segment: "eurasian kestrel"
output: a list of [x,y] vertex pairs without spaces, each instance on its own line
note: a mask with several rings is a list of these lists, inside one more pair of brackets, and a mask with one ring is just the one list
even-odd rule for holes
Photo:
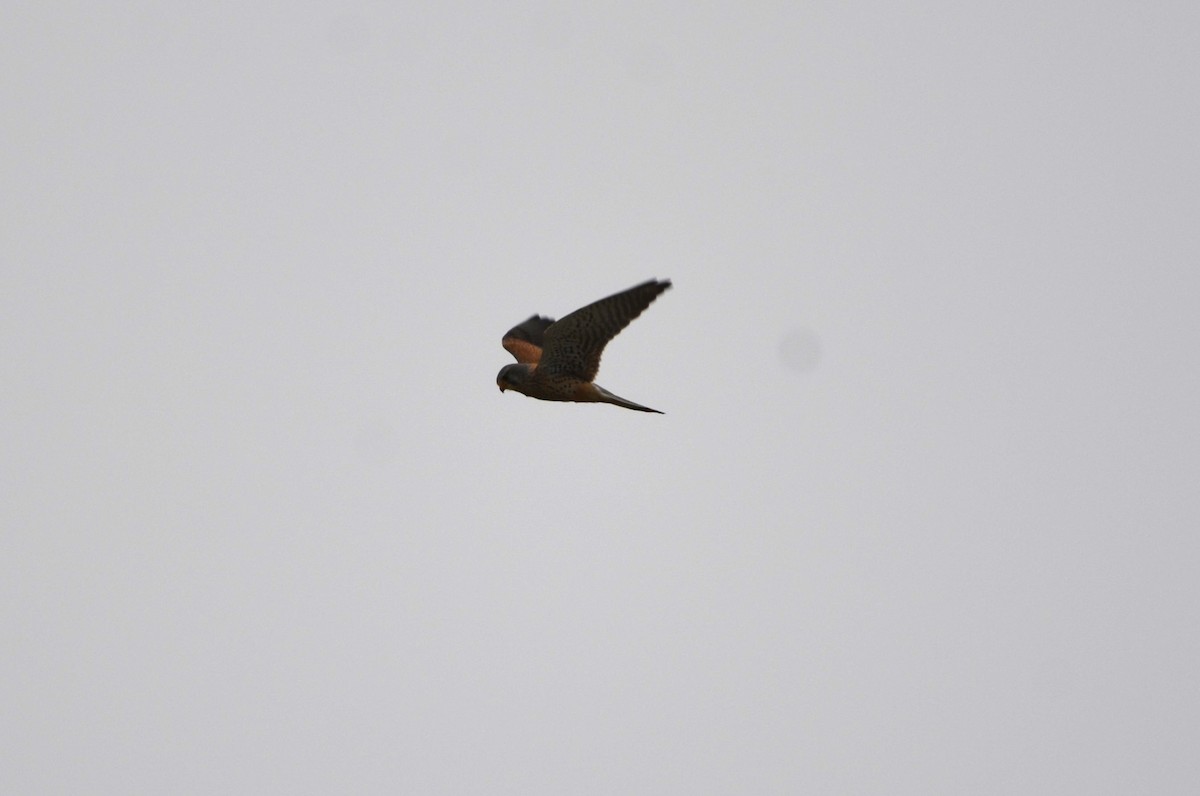
[[506,366],[498,373],[497,382],[501,391],[511,389],[540,400],[608,403],[637,411],[663,413],[616,396],[593,382],[598,370],[603,350],[607,343],[636,318],[664,291],[671,286],[671,282],[652,280],[583,307],[557,321],[536,315],[509,330],[502,339],[503,346],[518,362]]

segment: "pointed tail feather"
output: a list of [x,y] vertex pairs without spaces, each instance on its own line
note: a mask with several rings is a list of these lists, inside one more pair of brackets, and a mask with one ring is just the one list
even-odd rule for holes
[[643,406],[618,396],[597,385],[593,385],[595,389],[600,402],[605,402],[633,410],[645,412],[666,414],[658,410]]

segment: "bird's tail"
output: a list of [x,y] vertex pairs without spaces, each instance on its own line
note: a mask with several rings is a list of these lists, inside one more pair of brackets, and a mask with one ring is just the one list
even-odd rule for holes
[[658,410],[643,406],[618,396],[597,385],[592,384],[595,388],[598,401],[612,404],[636,411],[665,414]]

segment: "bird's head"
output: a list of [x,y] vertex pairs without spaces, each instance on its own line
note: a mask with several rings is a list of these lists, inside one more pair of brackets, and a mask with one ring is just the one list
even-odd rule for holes
[[513,363],[502,368],[497,377],[497,383],[502,393],[507,389],[513,389],[520,392],[524,392],[523,388],[531,376],[530,368],[527,364]]

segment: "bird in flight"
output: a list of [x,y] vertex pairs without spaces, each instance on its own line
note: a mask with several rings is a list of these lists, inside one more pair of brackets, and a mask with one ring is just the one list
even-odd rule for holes
[[509,330],[502,339],[502,345],[518,362],[503,367],[496,378],[501,392],[510,389],[541,400],[608,403],[637,411],[663,413],[616,396],[593,382],[599,368],[602,353],[606,344],[644,311],[660,294],[671,286],[670,280],[651,280],[576,310],[557,321],[536,315]]

